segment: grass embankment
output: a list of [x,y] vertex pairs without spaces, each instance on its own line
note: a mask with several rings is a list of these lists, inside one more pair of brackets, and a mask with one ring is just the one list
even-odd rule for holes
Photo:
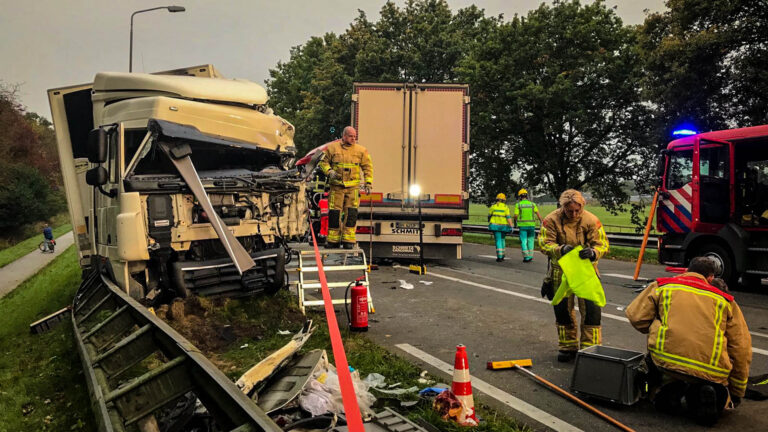
[[[615,246],[610,246],[609,253],[605,258],[631,262],[636,262],[639,252],[638,248]],[[464,242],[482,244],[495,246],[495,242],[491,234],[463,233]],[[654,264],[658,264],[658,251],[654,249],[646,249],[643,258],[643,263]],[[520,248],[520,242],[518,237],[507,235],[506,240],[507,248]],[[539,249],[536,244],[534,249]]]
[[[30,335],[28,324],[69,304],[80,282],[80,269],[76,261],[74,247],[70,248],[43,270],[0,301],[0,432],[27,431],[96,430],[70,322],[63,322],[52,330],[41,335]],[[252,366],[289,341],[292,335],[279,335],[278,330],[298,331],[305,319],[298,309],[294,295],[282,290],[277,296],[235,300],[187,299],[183,319],[169,322],[211,359],[228,377],[235,380]],[[401,382],[403,387],[419,386],[420,369],[372,342],[363,335],[343,333],[349,364],[359,370],[361,376],[376,372],[386,376],[389,383]],[[486,420],[481,426],[472,430],[506,432],[529,430],[512,420],[485,406],[477,400],[478,414]],[[318,312],[310,312],[310,318],[315,320],[316,331],[302,351],[324,348],[333,359],[324,315]],[[412,419],[424,418],[442,431],[457,432],[465,429],[442,420],[429,407],[419,406],[408,414]],[[166,314],[168,309],[158,308],[158,317]],[[414,399],[417,395],[408,395],[403,399]],[[391,399],[381,397],[381,403]]]
[[48,332],[40,335],[32,335],[29,331],[29,324],[62,308],[70,303],[80,283],[80,269],[77,263],[74,247],[70,247],[45,268],[0,300],[0,432],[41,431],[96,430],[80,362],[75,346],[71,322],[67,320]]
[[[40,242],[43,241],[42,229],[43,223],[38,223],[23,227],[11,238],[0,238],[0,268],[33,251],[37,250]],[[51,219],[49,223],[53,228],[54,238],[58,238],[72,229],[69,219],[68,213],[62,213]]]

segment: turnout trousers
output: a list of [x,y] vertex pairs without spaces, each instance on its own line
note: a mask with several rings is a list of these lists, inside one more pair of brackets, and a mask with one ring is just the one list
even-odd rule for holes
[[504,258],[505,254],[506,241],[505,240],[506,233],[499,231],[493,231],[494,239],[495,239],[496,251],[497,258]]
[[521,243],[522,255],[524,259],[529,260],[533,260],[534,250],[535,230],[535,226],[526,226],[524,227],[519,227],[519,234]]
[[581,330],[581,337],[577,339],[577,327],[574,308],[577,297],[571,295],[567,299],[563,299],[560,303],[554,306],[554,310],[558,335],[558,347],[559,351],[577,351],[581,348],[586,348],[593,345],[600,345],[602,340],[601,337],[601,309],[594,302],[578,298],[579,309],[581,318],[580,324]]
[[[328,226],[328,232],[327,243],[337,243],[341,242],[354,244],[356,242],[355,233],[358,211],[359,201],[359,189],[357,186],[344,188],[339,186],[331,186],[328,201],[329,205]],[[343,223],[343,232],[342,229],[342,221]]]

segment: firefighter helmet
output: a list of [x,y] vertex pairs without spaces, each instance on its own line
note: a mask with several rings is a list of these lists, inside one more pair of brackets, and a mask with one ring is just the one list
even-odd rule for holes
[[496,199],[499,200],[505,201],[506,199],[506,197],[504,193],[499,193],[498,195],[497,193]]
[[526,195],[528,194],[527,190],[523,188],[518,191],[518,196],[525,195]]

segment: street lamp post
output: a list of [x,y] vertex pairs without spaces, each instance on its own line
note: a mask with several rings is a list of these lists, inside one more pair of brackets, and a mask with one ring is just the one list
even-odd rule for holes
[[[416,197],[418,209],[419,238],[419,264],[417,273],[421,275],[426,274],[426,270],[424,264],[424,256],[423,233],[422,215],[421,198],[421,190],[419,184],[414,184],[410,186],[409,192],[412,197]],[[411,266],[412,271],[414,266]]]
[[131,16],[130,25],[130,33],[129,56],[129,72],[132,72],[132,58],[133,36],[133,19],[135,15],[141,13],[156,10],[163,9],[167,9],[170,13],[180,12],[184,12],[185,8],[181,6],[161,6],[163,7],[158,7],[141,10],[133,12]]

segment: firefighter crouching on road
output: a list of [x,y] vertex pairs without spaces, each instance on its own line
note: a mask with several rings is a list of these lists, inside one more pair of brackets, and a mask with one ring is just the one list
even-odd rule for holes
[[[373,167],[369,153],[364,147],[356,143],[357,133],[353,127],[347,126],[343,132],[341,140],[332,142],[325,148],[323,157],[319,164],[322,171],[326,176],[330,186],[329,199],[329,227],[326,248],[338,248],[343,241],[344,248],[351,249],[355,247],[355,230],[357,219],[361,182],[360,171],[363,170],[363,189],[369,194],[373,179]],[[341,222],[342,211],[344,215],[344,227],[342,235],[341,228]]]
[[513,219],[514,223],[519,229],[519,235],[521,243],[521,247],[524,263],[532,261],[534,253],[535,227],[536,226],[534,214],[538,219],[541,224],[542,220],[536,204],[528,200],[528,193],[526,189],[520,189],[518,193],[518,201],[515,205]]
[[505,238],[506,234],[513,230],[512,220],[509,207],[505,204],[506,198],[505,193],[499,193],[496,197],[496,202],[490,207],[488,216],[489,226],[489,230],[493,233],[496,247],[497,262],[503,262],[505,255],[505,249],[506,245]]
[[[542,286],[542,297],[553,298],[555,290],[560,286],[562,278],[562,270],[556,261],[571,250],[581,244],[583,248],[579,253],[579,258],[591,260],[597,272],[597,261],[608,252],[609,244],[603,226],[597,217],[584,209],[586,202],[581,193],[573,188],[562,193],[559,200],[560,207],[545,217],[542,223],[539,239],[539,245],[542,252],[550,258],[550,264]],[[601,309],[594,302],[578,298],[581,318],[581,336],[578,340],[574,308],[575,297],[571,295],[554,306],[558,338],[558,361],[565,362],[572,360],[579,349],[601,344]]]
[[[741,311],[732,296],[710,284],[713,280],[716,264],[708,257],[697,257],[692,260],[686,273],[676,277],[660,278],[648,286],[626,309],[626,315],[633,326],[647,337],[650,395],[657,409],[672,414],[680,412],[681,400],[685,396],[687,408],[697,422],[710,427],[715,423],[726,406],[733,407],[738,404],[745,393],[752,355],[750,333]],[[729,392],[732,404],[728,404]]]

